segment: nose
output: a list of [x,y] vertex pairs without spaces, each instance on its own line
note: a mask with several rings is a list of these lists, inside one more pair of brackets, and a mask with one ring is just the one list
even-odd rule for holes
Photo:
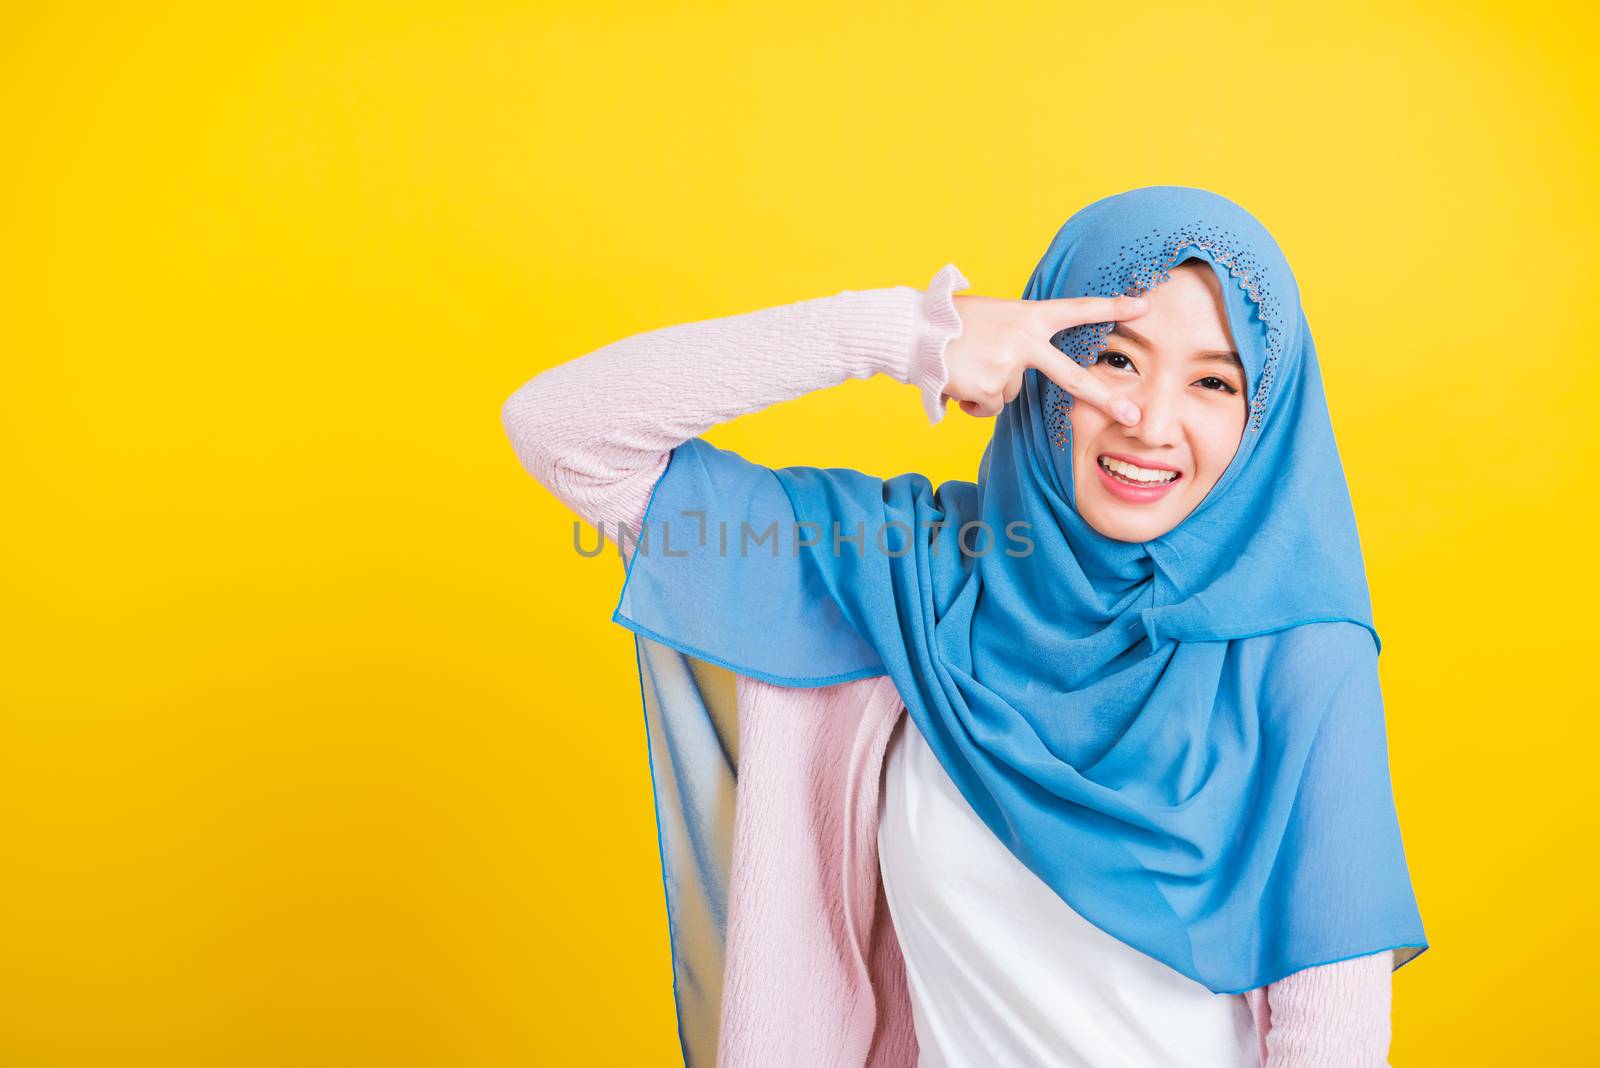
[[1181,429],[1179,419],[1179,405],[1177,399],[1170,395],[1170,391],[1156,384],[1143,384],[1132,392],[1130,399],[1140,408],[1141,418],[1134,426],[1122,428],[1126,434],[1151,447],[1175,445],[1181,442]]

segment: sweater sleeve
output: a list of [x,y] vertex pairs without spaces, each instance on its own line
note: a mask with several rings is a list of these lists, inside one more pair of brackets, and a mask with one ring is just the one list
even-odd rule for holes
[[917,387],[930,424],[944,418],[945,348],[963,329],[950,294],[971,284],[952,263],[937,272],[926,291],[904,286],[838,293],[726,317],[674,325],[631,336],[541,372],[516,390],[502,405],[502,422],[523,468],[586,522],[639,529],[651,493],[675,447],[724,421],[853,378],[868,378],[880,372]]
[[1386,1068],[1391,1040],[1392,951],[1385,951],[1303,969],[1268,985],[1264,990],[1250,991],[1252,1010],[1266,1015],[1258,1021],[1264,1068]]

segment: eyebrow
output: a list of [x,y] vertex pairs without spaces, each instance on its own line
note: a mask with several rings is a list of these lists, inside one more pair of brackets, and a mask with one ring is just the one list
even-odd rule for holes
[[[1208,360],[1216,360],[1228,362],[1242,369],[1242,363],[1237,352],[1230,350],[1209,350],[1195,353],[1193,358]],[[1114,324],[1111,333],[1128,339],[1148,349],[1152,347],[1147,339],[1120,321]]]

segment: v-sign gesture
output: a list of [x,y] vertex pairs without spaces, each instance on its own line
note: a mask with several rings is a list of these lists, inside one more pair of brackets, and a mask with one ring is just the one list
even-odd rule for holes
[[963,324],[963,333],[949,342],[945,355],[948,378],[943,394],[959,402],[960,410],[975,417],[995,417],[1020,391],[1025,370],[1037,368],[1078,400],[1093,405],[1123,424],[1133,425],[1141,418],[1137,406],[1121,397],[1048,340],[1062,329],[1088,323],[1136,319],[1149,309],[1145,299],[1125,296],[1025,300],[956,295],[951,298]]

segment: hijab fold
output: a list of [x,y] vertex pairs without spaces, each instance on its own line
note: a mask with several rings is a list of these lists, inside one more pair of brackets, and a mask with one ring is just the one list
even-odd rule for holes
[[[1189,258],[1207,263],[1220,280],[1232,336],[1246,371],[1250,410],[1240,447],[1208,496],[1174,529],[1148,542],[1118,542],[1091,528],[1073,506],[1070,396],[1033,368],[998,418],[974,480],[933,484],[916,472],[885,479],[847,468],[763,467],[697,437],[678,446],[653,492],[613,619],[645,638],[771,684],[810,687],[887,674],[945,770],[982,820],[1023,863],[1089,922],[1218,993],[1242,993],[1307,967],[1394,948],[1396,968],[1427,949],[1394,806],[1378,667],[1379,649],[1356,524],[1295,279],[1271,235],[1237,204],[1206,190],[1158,185],[1103,198],[1062,225],[1028,282],[1023,299],[1146,293]],[[1112,323],[1062,330],[1052,342],[1083,365],[1095,361]]]

